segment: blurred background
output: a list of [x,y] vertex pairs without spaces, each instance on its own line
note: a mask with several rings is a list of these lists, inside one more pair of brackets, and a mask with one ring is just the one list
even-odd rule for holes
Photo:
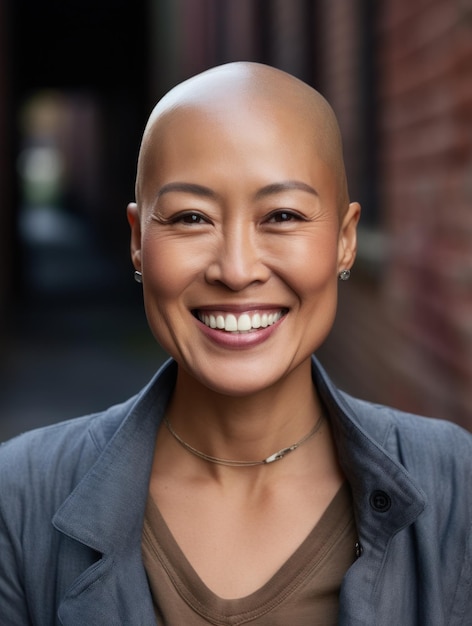
[[363,205],[358,260],[349,283],[341,284],[339,312],[334,331],[318,354],[337,383],[352,394],[414,412],[446,418],[472,429],[472,0],[131,0],[0,0],[0,441],[29,428],[99,410],[138,391],[165,357],[150,335],[142,312],[141,291],[132,278],[125,207],[132,198],[137,154],[144,123],[155,101],[174,84],[211,66],[233,60],[256,60],[287,70],[320,90],[335,108],[343,133],[351,197]]

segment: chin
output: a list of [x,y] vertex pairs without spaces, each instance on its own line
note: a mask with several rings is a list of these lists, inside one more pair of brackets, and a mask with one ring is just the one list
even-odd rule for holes
[[[191,368],[185,368],[188,374],[199,384],[216,393],[227,396],[238,397],[251,396],[265,391],[277,385],[287,378],[288,373],[281,368],[270,371],[265,370],[262,376],[260,366],[239,365],[233,362],[227,367],[222,367],[221,364],[210,372],[201,369]],[[213,374],[217,372],[216,376]]]
[[270,385],[261,384],[261,381],[232,381],[227,384],[206,384],[205,386],[212,391],[221,395],[232,397],[237,397],[239,398],[253,396],[266,390]]

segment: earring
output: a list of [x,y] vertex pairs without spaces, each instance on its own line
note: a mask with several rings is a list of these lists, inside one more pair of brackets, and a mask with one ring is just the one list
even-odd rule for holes
[[349,269],[344,269],[339,272],[338,277],[341,281],[345,281],[349,280],[350,276],[350,272],[351,273]]
[[134,274],[134,278],[136,282],[141,284],[142,282],[142,273],[138,271],[135,271]]

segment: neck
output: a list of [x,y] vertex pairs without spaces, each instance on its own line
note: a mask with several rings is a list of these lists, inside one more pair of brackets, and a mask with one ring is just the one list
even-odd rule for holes
[[[264,459],[281,449],[288,447],[297,442],[311,431],[321,415],[321,406],[311,380],[311,370],[306,366],[284,383],[251,395],[234,397],[220,394],[201,385],[185,372],[179,369],[175,391],[167,412],[167,417],[180,437],[193,447],[211,456],[242,461]],[[180,449],[181,454],[189,455],[188,450]],[[299,450],[291,456],[299,455]]]

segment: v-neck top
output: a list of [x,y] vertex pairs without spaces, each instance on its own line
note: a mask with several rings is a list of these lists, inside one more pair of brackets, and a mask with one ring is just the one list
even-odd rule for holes
[[143,558],[153,599],[156,617],[160,626],[203,626],[207,624],[218,626],[238,626],[244,624],[263,626],[335,626],[337,622],[339,589],[345,573],[355,559],[355,545],[357,540],[350,489],[347,482],[342,485],[318,522],[303,542],[271,578],[259,589],[247,596],[235,599],[223,599],[211,591],[203,582],[185,556],[173,536],[153,499],[149,496],[147,503],[142,542]]

